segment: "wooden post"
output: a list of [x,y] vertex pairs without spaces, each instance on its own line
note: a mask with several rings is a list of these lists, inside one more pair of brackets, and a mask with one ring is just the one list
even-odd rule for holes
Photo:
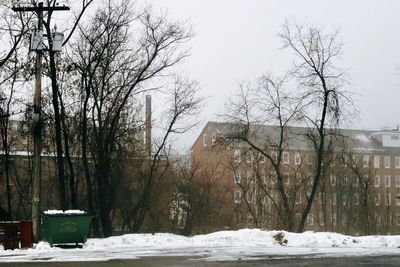
[[[35,50],[36,54],[35,73],[35,83],[34,106],[34,118],[33,116],[34,124],[33,128],[34,146],[34,172],[32,190],[32,225],[34,242],[40,240],[40,219],[41,207],[40,202],[41,180],[41,161],[42,139],[41,130],[42,126],[41,117],[41,86],[42,64],[42,58],[43,52],[40,45],[39,48]],[[42,31],[43,21],[43,11],[58,11],[69,10],[70,8],[66,6],[50,6],[44,7],[41,1],[37,6],[25,7],[13,7],[12,10],[18,12],[36,12],[38,17],[38,33]]]
[[[34,146],[33,153],[34,161],[33,159],[34,169],[33,183],[32,194],[32,218],[33,236],[35,241],[38,241],[40,238],[40,206],[41,172],[41,153],[42,147],[41,128],[41,86],[42,64],[42,51],[37,49],[36,53],[35,76],[35,83],[34,106],[34,124],[33,128]],[[37,12],[38,16],[38,32],[42,31],[43,17],[43,12],[44,11],[40,10]],[[39,3],[39,8],[43,7],[43,2]]]

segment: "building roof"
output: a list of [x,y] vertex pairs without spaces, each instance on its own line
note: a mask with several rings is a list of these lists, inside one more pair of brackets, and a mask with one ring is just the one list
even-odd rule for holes
[[[399,131],[385,131],[385,132],[369,130],[343,129],[335,129],[327,128],[327,132],[334,132],[343,138],[347,140],[352,148],[361,152],[382,152],[387,151],[400,152],[400,147],[393,147],[383,146],[382,142],[378,140],[377,135],[382,134],[399,134]],[[301,127],[287,126],[284,131],[286,144],[285,145],[287,149],[309,150],[312,145],[308,136],[316,135],[315,129],[307,127]],[[267,125],[261,125],[253,124],[249,126],[248,135],[251,141],[260,146],[273,146],[279,140],[280,130],[279,126]],[[219,137],[225,138],[237,136],[240,131],[243,131],[243,126],[238,124],[222,122],[213,122],[211,121],[207,123],[202,132],[196,141],[196,143],[205,132],[215,133]]]

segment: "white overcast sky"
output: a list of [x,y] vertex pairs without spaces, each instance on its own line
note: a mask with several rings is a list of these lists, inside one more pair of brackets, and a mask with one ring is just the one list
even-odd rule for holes
[[[355,99],[360,111],[361,118],[351,128],[376,129],[386,126],[394,127],[400,123],[400,75],[396,69],[400,64],[400,32],[398,28],[400,24],[400,1],[395,0],[252,0],[149,0],[155,10],[168,10],[172,19],[185,20],[192,26],[195,36],[189,44],[192,49],[192,56],[188,58],[183,66],[190,76],[198,80],[202,86],[202,95],[208,96],[207,105],[201,116],[203,126],[207,120],[219,120],[216,114],[224,112],[224,103],[237,90],[239,81],[254,80],[266,72],[281,74],[290,67],[291,57],[280,49],[281,43],[277,35],[285,18],[311,22],[332,29],[341,26],[341,39],[345,43],[342,59],[342,67],[348,70],[349,84],[346,89],[356,94]],[[186,139],[189,147],[202,128],[199,128]]]
[[[263,74],[269,71],[279,76],[289,69],[293,58],[291,54],[280,49],[281,45],[278,35],[285,18],[309,22],[326,27],[327,31],[341,27],[341,38],[344,44],[341,67],[347,70],[349,84],[345,89],[354,93],[354,97],[360,113],[360,119],[346,126],[352,128],[378,130],[383,127],[396,127],[400,122],[400,0],[200,0],[135,0],[141,5],[152,4],[154,11],[169,12],[169,19],[185,21],[192,26],[195,36],[189,43],[192,54],[181,66],[191,77],[199,81],[202,89],[201,94],[207,97],[207,105],[200,115],[201,125],[193,131],[180,138],[180,145],[189,148],[193,143],[207,121],[211,120],[216,121],[220,120],[217,114],[224,114],[224,104],[237,91],[239,82],[255,80]],[[156,114],[163,108],[161,99],[154,95],[153,108]]]

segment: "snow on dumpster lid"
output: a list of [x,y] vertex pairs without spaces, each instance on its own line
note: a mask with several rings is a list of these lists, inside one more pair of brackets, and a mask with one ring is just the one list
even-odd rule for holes
[[87,212],[80,210],[66,210],[65,209],[64,214],[84,214]]
[[60,210],[48,210],[43,212],[45,213],[44,214],[48,215],[52,215],[69,214],[86,214],[86,212],[81,210],[64,210],[66,211]]

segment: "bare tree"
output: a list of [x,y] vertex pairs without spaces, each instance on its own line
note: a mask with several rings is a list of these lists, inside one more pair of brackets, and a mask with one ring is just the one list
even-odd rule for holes
[[[17,132],[11,129],[10,117],[21,112],[19,108],[23,109],[21,104],[19,104],[15,96],[21,84],[30,77],[27,70],[29,69],[26,59],[23,55],[25,51],[23,45],[23,35],[27,32],[29,23],[32,16],[30,15],[14,13],[11,9],[11,2],[0,2],[0,16],[1,14],[0,25],[1,46],[0,53],[0,126],[2,150],[2,156],[4,165],[5,181],[7,200],[7,211],[9,218],[14,218],[19,215],[12,211],[13,201],[13,189],[10,184],[16,184],[14,173],[12,171],[14,165],[11,158],[12,145],[17,143]],[[17,190],[20,196],[21,191]]]
[[138,231],[141,227],[147,213],[151,211],[150,203],[152,203],[152,199],[156,196],[153,191],[154,184],[156,179],[160,180],[171,165],[167,163],[169,159],[164,156],[169,155],[169,141],[173,135],[185,133],[199,123],[193,118],[201,109],[203,98],[198,96],[198,89],[197,82],[191,81],[180,76],[174,76],[175,83],[169,93],[170,97],[168,101],[168,108],[165,112],[164,119],[164,131],[159,141],[155,143],[155,149],[154,153],[145,165],[143,178],[140,182],[142,190],[139,200],[134,207],[135,211],[135,224],[132,231]]
[[[82,77],[83,93],[82,132],[82,150],[86,166],[88,161],[85,155],[91,138],[91,148],[93,152],[94,166],[94,178],[96,182],[98,196],[97,201],[99,215],[104,235],[109,237],[112,233],[110,214],[113,193],[110,182],[111,160],[117,151],[117,141],[121,137],[119,130],[125,122],[125,114],[130,114],[130,108],[135,106],[135,98],[144,92],[152,89],[146,82],[156,79],[165,71],[179,62],[188,55],[187,51],[180,49],[179,45],[190,38],[190,32],[177,23],[169,23],[164,16],[158,17],[152,13],[150,8],[138,13],[132,13],[133,8],[130,1],[122,1],[117,3],[109,1],[99,9],[87,28],[80,28],[80,39],[75,47],[76,53],[73,60]],[[191,109],[177,102],[176,118],[173,123],[174,128],[180,117]],[[185,91],[181,91],[182,95],[177,100],[186,99],[190,95],[184,95]],[[86,174],[87,185],[91,184],[90,177]],[[162,144],[156,153],[160,153],[164,148]],[[151,172],[146,187],[151,184]],[[150,197],[146,192],[145,201]],[[142,211],[142,218],[147,212]],[[91,128],[90,137],[88,129]]]
[[[0,1],[0,13],[1,17],[0,24],[1,49],[0,50],[0,70],[6,65],[9,60],[14,58],[14,55],[17,49],[21,46],[23,42],[23,38],[29,29],[29,25],[32,14],[16,13],[11,10],[12,7],[10,1]],[[0,81],[0,86],[4,80],[7,80],[7,77],[2,77],[2,81]],[[9,73],[8,77],[12,77],[13,73]]]
[[[285,228],[290,231],[293,229],[293,210],[289,202],[289,187],[285,185],[284,176],[284,169],[290,168],[287,166],[283,166],[283,153],[288,147],[288,127],[292,122],[294,125],[303,107],[303,101],[297,99],[291,96],[290,92],[285,88],[286,78],[275,78],[271,75],[264,75],[258,82],[258,86],[252,89],[247,88],[242,85],[237,100],[230,102],[227,106],[229,114],[225,116],[234,124],[233,130],[227,138],[234,143],[238,141],[245,143],[252,150],[260,154],[267,159],[276,178],[276,189],[282,201],[283,210],[281,210],[271,197],[272,195],[264,185],[261,189],[273,202],[279,216],[285,224]],[[276,125],[276,130],[271,133],[266,133],[257,130],[258,125],[271,124]]]
[[220,215],[221,204],[225,202],[226,194],[226,188],[221,188],[220,181],[221,177],[216,172],[220,164],[204,166],[204,162],[191,161],[190,159],[179,159],[174,166],[173,177],[171,177],[174,182],[173,190],[170,200],[170,217],[171,227],[173,231],[183,235],[189,236],[196,232],[207,229],[211,225],[217,226],[220,223],[217,219]]
[[[48,11],[46,18],[43,22],[47,36],[47,45],[49,49],[48,57],[49,67],[49,74],[51,82],[52,94],[52,103],[54,115],[55,138],[57,159],[57,165],[59,184],[59,192],[60,206],[63,210],[67,209],[68,205],[66,189],[66,181],[67,181],[64,161],[63,156],[64,152],[62,151],[68,149],[68,147],[63,147],[62,119],[59,96],[60,96],[56,62],[56,52],[53,48],[52,25],[53,11]],[[81,0],[82,4],[81,9],[72,26],[65,41],[63,42],[63,46],[68,42],[78,26],[83,15],[86,10],[93,1],[94,0]],[[47,5],[53,7],[57,5],[56,0],[48,0]],[[76,200],[72,197],[72,204],[75,208],[77,205]],[[67,155],[70,151],[66,151]],[[37,4],[35,0],[34,5]]]
[[312,25],[293,23],[286,21],[283,26],[282,33],[279,35],[285,48],[293,52],[295,59],[292,74],[297,80],[303,99],[309,100],[308,110],[303,113],[304,121],[310,128],[310,138],[316,157],[315,169],[313,183],[306,207],[302,213],[298,231],[302,233],[308,215],[312,206],[318,186],[322,178],[322,167],[326,145],[327,128],[337,126],[348,109],[347,107],[352,105],[352,100],[343,89],[344,82],[344,73],[338,66],[338,62],[343,45],[339,39],[339,30],[336,30],[331,33],[325,33],[324,29]]

